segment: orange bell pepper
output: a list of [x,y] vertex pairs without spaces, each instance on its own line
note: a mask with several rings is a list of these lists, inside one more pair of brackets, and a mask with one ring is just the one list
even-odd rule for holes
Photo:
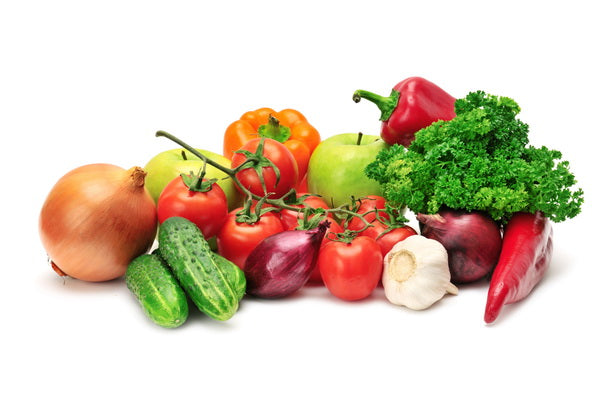
[[292,109],[285,109],[277,112],[270,108],[262,108],[246,112],[236,121],[229,125],[225,132],[224,138],[223,151],[224,156],[231,159],[233,152],[238,150],[249,140],[259,137],[266,137],[274,139],[284,144],[293,155],[298,165],[299,181],[303,178],[306,173],[310,156],[321,140],[319,133],[306,119],[300,112]]

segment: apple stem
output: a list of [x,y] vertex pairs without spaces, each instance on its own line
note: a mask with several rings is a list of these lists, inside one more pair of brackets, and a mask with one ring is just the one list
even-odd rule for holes
[[182,157],[184,161],[187,161],[187,156],[184,150],[182,150],[181,153]]
[[362,139],[363,135],[363,134],[364,133],[360,132],[359,131],[356,145],[360,146],[361,144]]

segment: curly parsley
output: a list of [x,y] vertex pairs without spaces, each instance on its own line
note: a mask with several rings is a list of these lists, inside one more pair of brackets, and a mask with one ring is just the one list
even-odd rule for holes
[[393,203],[407,205],[413,212],[436,213],[443,207],[472,211],[476,210],[485,211],[494,219],[505,221],[515,212],[522,211],[532,212],[539,210],[556,223],[580,214],[583,198],[582,189],[570,190],[576,181],[569,169],[569,162],[561,161],[562,153],[545,147],[537,148],[528,145],[529,126],[515,117],[521,110],[514,100],[477,91],[468,94],[466,98],[456,100],[455,107],[457,116],[451,121],[439,121],[417,132],[415,140],[407,150],[397,144],[380,152],[375,161],[364,170],[367,176],[381,183],[386,198]]

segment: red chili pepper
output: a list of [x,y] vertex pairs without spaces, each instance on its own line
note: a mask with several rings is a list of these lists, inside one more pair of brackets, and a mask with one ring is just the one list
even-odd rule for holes
[[420,77],[413,77],[403,80],[394,87],[389,97],[385,97],[363,90],[356,90],[352,99],[357,102],[364,98],[376,104],[382,113],[380,119],[382,121],[381,136],[384,141],[391,145],[397,143],[408,147],[414,139],[415,132],[439,120],[451,120],[456,116],[454,108],[455,98],[450,95],[435,84]]
[[497,318],[504,304],[514,303],[525,298],[539,282],[548,268],[551,259],[553,247],[552,239],[553,233],[550,221],[540,212],[533,213],[518,212],[511,217],[505,229],[502,248],[498,263],[493,273],[489,289],[484,318],[486,323],[491,323]]

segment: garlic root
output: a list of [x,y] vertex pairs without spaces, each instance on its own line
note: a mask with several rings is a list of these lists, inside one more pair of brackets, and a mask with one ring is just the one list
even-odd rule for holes
[[414,310],[422,310],[428,308],[448,293],[454,295],[458,294],[458,288],[450,282],[450,274],[447,251],[438,241],[419,235],[413,235],[396,244],[384,258],[384,268],[382,281],[386,298],[393,304],[405,306]]

